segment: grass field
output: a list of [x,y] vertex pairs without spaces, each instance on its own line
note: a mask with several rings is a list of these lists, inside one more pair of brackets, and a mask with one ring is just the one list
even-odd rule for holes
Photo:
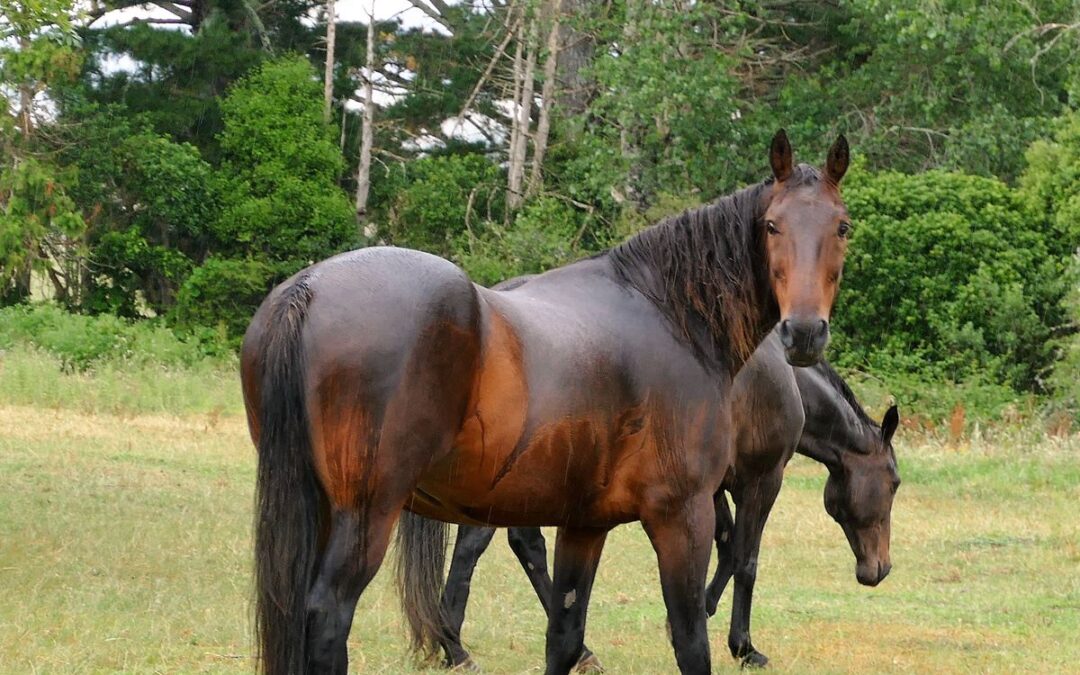
[[[29,365],[0,357],[0,666],[2,672],[251,672],[250,567],[253,455],[228,373],[177,377],[173,385],[201,390],[169,394],[169,384],[117,371],[56,385],[56,374],[26,381]],[[1080,664],[1080,437],[1031,441],[1023,434],[967,443],[957,450],[901,432],[896,441],[904,481],[894,509],[893,573],[878,589],[855,584],[854,561],[841,532],[820,507],[825,470],[802,457],[794,460],[764,540],[755,604],[753,639],[779,672],[1078,672]],[[587,641],[612,673],[674,672],[651,548],[639,526],[630,524],[611,533],[593,597]],[[487,673],[542,672],[544,619],[529,587],[500,536],[477,572],[464,638]],[[423,672],[407,654],[401,616],[385,568],[360,602],[350,645],[353,671],[381,673]],[[726,603],[710,628],[716,670],[737,671],[726,650]],[[126,402],[144,383],[161,398],[151,406]],[[164,415],[174,395],[183,399],[181,416]]]

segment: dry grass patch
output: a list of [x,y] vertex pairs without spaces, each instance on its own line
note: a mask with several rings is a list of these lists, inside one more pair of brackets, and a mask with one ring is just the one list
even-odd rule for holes
[[[6,591],[0,610],[0,670],[15,672],[250,672],[250,535],[254,454],[239,415],[96,414],[61,408],[0,406],[0,583]],[[820,507],[825,470],[802,458],[795,459],[765,537],[753,617],[755,644],[773,659],[775,671],[796,673],[1073,671],[1080,659],[1080,463],[1080,438],[1061,440],[974,441],[962,453],[937,443],[897,442],[904,479],[894,510],[893,573],[878,589],[861,588],[854,580],[854,562],[841,532]],[[613,674],[674,672],[674,661],[666,636],[654,555],[639,525],[629,525],[611,533],[591,605],[588,641]],[[500,534],[477,571],[464,638],[488,673],[541,672],[545,618]],[[402,620],[385,570],[361,600],[350,643],[354,671],[369,673],[425,672],[407,655]],[[737,671],[726,650],[726,603],[711,626],[714,661],[719,672]]]

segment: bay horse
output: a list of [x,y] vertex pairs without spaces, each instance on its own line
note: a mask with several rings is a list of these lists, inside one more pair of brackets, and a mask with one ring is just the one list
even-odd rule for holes
[[346,642],[357,601],[383,561],[394,525],[398,523],[399,583],[415,646],[437,651],[448,522],[502,526],[559,526],[546,645],[546,673],[567,674],[581,655],[588,600],[606,535],[618,523],[641,521],[656,551],[677,663],[684,674],[711,671],[703,592],[715,523],[713,497],[732,461],[730,411],[731,379],[777,322],[788,363],[809,366],[822,357],[851,227],[838,187],[850,160],[843,136],[832,145],[822,170],[794,162],[791,145],[782,130],[770,144],[771,179],[661,222],[602,254],[544,273],[512,295],[474,285],[459,267],[438,257],[407,249],[373,247],[339,255],[306,268],[271,291],[252,319],[241,347],[241,382],[251,437],[257,449],[255,549],[256,618],[261,668],[268,673],[343,673],[348,670]]
[[[782,483],[783,472],[794,451],[823,463],[830,471],[824,494],[826,510],[843,529],[856,560],[856,578],[862,585],[878,585],[892,569],[889,555],[891,508],[900,479],[891,440],[900,420],[895,405],[889,409],[879,426],[866,415],[853,393],[836,371],[824,361],[809,368],[792,368],[785,362],[779,337],[772,332],[735,377],[732,390],[732,419],[736,461],[715,497],[718,564],[706,595],[706,611],[711,617],[727,584],[734,575],[735,592],[728,646],[745,666],[764,666],[769,660],[752,646],[749,633],[750,613],[761,535]],[[496,532],[493,527],[459,526],[442,601],[446,624],[442,644],[446,666],[465,670],[476,668],[460,638],[473,571]],[[551,581],[548,573],[545,540],[539,528],[508,528],[507,539],[546,611],[550,603]],[[599,661],[586,646],[576,669],[580,672],[600,672]],[[517,279],[492,287],[496,290],[513,290],[528,279]],[[731,492],[738,507],[733,521],[725,492]]]

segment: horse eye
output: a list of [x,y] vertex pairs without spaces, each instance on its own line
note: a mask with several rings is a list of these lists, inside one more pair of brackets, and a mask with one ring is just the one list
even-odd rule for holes
[[779,234],[779,230],[776,226],[774,221],[770,220],[766,222],[767,232],[771,235],[775,235]]
[[850,231],[851,227],[849,223],[841,222],[838,228],[838,236],[845,239]]

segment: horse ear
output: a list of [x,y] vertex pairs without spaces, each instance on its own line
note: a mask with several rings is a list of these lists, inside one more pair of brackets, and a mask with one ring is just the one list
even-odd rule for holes
[[839,185],[849,166],[849,147],[845,136],[841,134],[829,150],[827,157],[825,169],[825,173],[828,179],[834,184]]
[[770,162],[774,177],[777,181],[781,182],[787,179],[792,175],[793,169],[793,152],[785,130],[781,128],[774,136],[771,142],[770,151]]
[[881,432],[883,444],[885,447],[890,443],[899,423],[899,415],[897,405],[892,405],[884,416],[881,427]]

